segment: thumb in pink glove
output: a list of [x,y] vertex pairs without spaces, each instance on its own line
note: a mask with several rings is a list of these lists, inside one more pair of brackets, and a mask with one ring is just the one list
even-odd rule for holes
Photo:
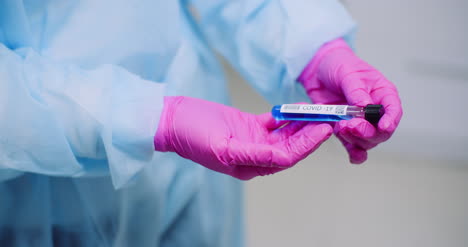
[[309,97],[315,104],[342,104],[364,106],[371,104],[380,104],[384,106],[385,112],[376,128],[364,119],[355,118],[351,120],[338,122],[335,126],[334,131],[349,153],[350,161],[357,164],[364,162],[367,158],[367,151],[382,142],[388,140],[397,128],[403,113],[400,99],[396,87],[374,68],[356,56],[350,47],[340,38],[324,45],[317,53],[298,78],[306,90]]
[[175,152],[183,157],[191,160],[208,168],[243,180],[247,180],[257,176],[269,175],[291,167],[317,149],[323,142],[329,138],[333,131],[331,125],[314,123],[275,121],[269,113],[255,115],[243,112],[231,107],[195,98],[178,96],[176,97],[165,97],[164,106],[159,125],[154,141],[156,150],[164,152]]

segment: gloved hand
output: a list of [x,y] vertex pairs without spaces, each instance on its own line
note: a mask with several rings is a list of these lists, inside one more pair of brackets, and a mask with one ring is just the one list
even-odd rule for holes
[[181,156],[198,163],[208,168],[243,180],[247,180],[257,176],[269,175],[293,166],[299,161],[306,157],[319,147],[321,143],[328,139],[334,130],[329,124],[322,124],[299,122],[290,123],[283,121],[278,122],[272,118],[271,113],[267,113],[260,115],[249,114],[224,105],[190,97],[176,96],[178,97],[165,97],[163,110],[157,132],[154,139],[156,151],[175,152]]
[[356,56],[344,40],[338,39],[323,45],[304,70],[298,79],[304,86],[310,99],[316,104],[344,104],[362,106],[369,104],[382,104],[386,112],[379,122],[376,128],[364,119],[357,118],[339,122],[335,125],[334,132],[348,151],[351,162],[357,164],[364,162],[367,158],[367,151],[390,138],[400,122],[403,113],[400,99],[396,87],[374,68]]

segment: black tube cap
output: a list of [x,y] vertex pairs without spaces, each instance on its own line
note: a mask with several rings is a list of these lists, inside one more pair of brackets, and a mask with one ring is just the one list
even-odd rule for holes
[[368,104],[364,109],[365,115],[365,119],[369,122],[374,125],[378,125],[377,124],[382,116],[384,115],[384,109],[382,105],[378,105]]

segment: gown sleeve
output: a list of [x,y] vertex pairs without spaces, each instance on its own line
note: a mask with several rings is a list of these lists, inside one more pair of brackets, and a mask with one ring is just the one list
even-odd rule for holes
[[319,48],[325,43],[340,37],[351,41],[355,28],[355,23],[342,5],[335,0],[192,0],[191,3],[199,16],[199,25],[202,32],[211,46],[224,56],[243,76],[248,82],[272,104],[289,103],[308,100],[303,88],[295,81]]
[[110,175],[116,188],[122,187],[140,170],[151,161],[154,154],[153,138],[156,131],[163,104],[165,85],[145,80],[118,66],[112,65],[104,65],[91,70],[86,70],[74,65],[54,62],[36,53],[33,49],[27,48],[13,49],[0,42],[0,181],[13,178],[24,172],[29,172],[55,176],[65,176],[69,177]]

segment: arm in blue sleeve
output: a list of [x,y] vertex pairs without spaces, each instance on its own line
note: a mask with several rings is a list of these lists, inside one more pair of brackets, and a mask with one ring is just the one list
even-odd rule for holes
[[105,65],[92,70],[85,70],[73,65],[62,64],[51,61],[28,48],[12,50],[0,43],[0,127],[0,180],[5,180],[16,176],[22,172],[30,172],[56,176],[67,176],[71,177],[105,175],[110,174],[116,188],[123,186],[140,170],[151,161],[154,153],[153,137],[156,131],[163,104],[164,85],[144,80],[117,66]]
[[232,65],[264,96],[273,104],[286,103],[308,100],[302,87],[295,81],[319,48],[325,43],[340,37],[350,38],[355,26],[354,22],[341,4],[335,0],[193,0],[192,2],[200,16],[200,25],[202,32],[213,47],[229,60]]

